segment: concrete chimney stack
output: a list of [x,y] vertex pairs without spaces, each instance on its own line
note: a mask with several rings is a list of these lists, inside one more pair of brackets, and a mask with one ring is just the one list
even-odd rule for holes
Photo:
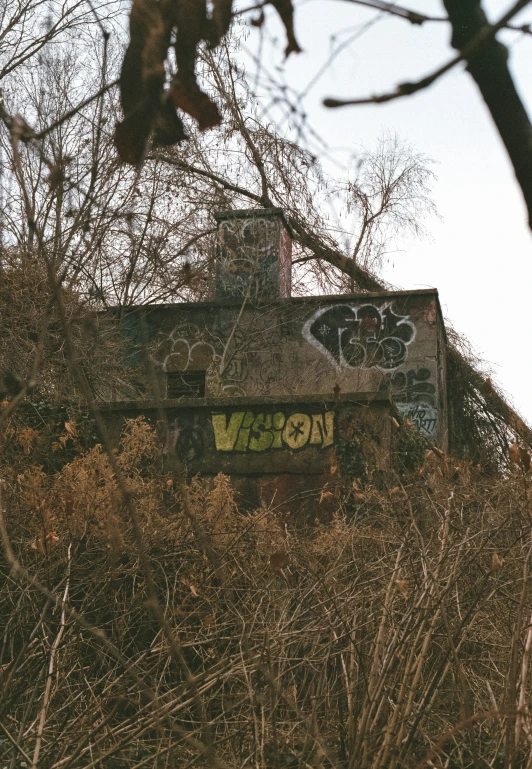
[[292,231],[284,216],[282,209],[276,208],[237,210],[219,212],[214,215],[218,225],[218,236],[216,274],[216,299],[273,299],[290,297],[291,289],[291,271]]

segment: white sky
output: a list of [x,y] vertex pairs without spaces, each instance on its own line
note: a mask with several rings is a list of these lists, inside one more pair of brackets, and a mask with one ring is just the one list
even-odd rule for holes
[[[437,286],[445,315],[492,367],[495,381],[501,385],[521,414],[532,424],[532,399],[528,391],[532,368],[532,345],[527,333],[532,279],[532,240],[521,195],[504,149],[474,83],[461,66],[426,91],[388,104],[327,110],[320,105],[324,96],[357,97],[391,90],[400,82],[418,79],[453,56],[449,43],[450,29],[445,23],[427,23],[419,27],[387,16],[371,28],[340,56],[311,92],[305,104],[311,125],[345,161],[345,149],[372,144],[382,130],[393,130],[418,150],[437,161],[434,198],[443,219],[427,222],[434,242],[410,242],[385,270],[384,278],[403,289]],[[285,70],[287,83],[296,88],[303,86],[326,59],[331,47],[330,36],[371,19],[376,13],[340,0],[311,0],[300,5],[296,18],[296,34],[305,52],[288,60]],[[502,38],[510,47],[512,69],[523,100],[532,115],[532,36],[508,32]],[[430,15],[444,15],[442,0],[406,0],[399,4]],[[496,20],[512,4],[511,0],[483,0],[491,20]],[[532,22],[532,5],[514,21],[521,23]],[[252,47],[257,34],[254,30],[246,44]],[[268,28],[274,19],[268,15]]]

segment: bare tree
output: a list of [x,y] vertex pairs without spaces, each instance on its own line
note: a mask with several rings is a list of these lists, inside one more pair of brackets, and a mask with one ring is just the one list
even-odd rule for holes
[[[352,182],[348,182],[346,193],[346,210],[354,214],[356,226],[351,237],[352,260],[368,271],[377,272],[390,250],[397,247],[397,240],[406,234],[418,238],[427,237],[424,222],[427,216],[436,214],[435,206],[430,196],[430,185],[434,178],[429,160],[415,151],[395,135],[383,135],[377,141],[377,146],[372,150],[366,150],[358,156],[357,171]],[[355,287],[352,279],[351,290]]]
[[[14,419],[1,432],[0,532],[5,556],[0,566],[0,759],[13,769],[23,761],[34,769],[179,766],[398,769],[403,766],[520,766],[530,762],[530,507],[525,452],[506,473],[486,475],[471,451],[463,463],[417,446],[415,474],[399,473],[384,487],[348,475],[335,489],[336,514],[330,522],[302,532],[281,524],[274,507],[240,511],[229,482],[220,475],[209,488],[199,479],[186,483],[180,466],[166,464],[153,431],[140,420],[129,425],[118,450],[112,446],[87,364],[86,328],[102,348],[84,309],[207,296],[214,249],[213,209],[281,205],[294,231],[301,290],[317,282],[323,290],[383,288],[374,271],[402,227],[419,235],[420,217],[433,209],[428,193],[432,173],[424,160],[391,141],[370,154],[347,186],[328,180],[310,153],[257,119],[243,73],[231,62],[229,42],[217,40],[227,23],[227,4],[214,6],[220,23],[207,41],[216,51],[201,49],[197,28],[166,92],[162,83],[166,40],[181,18],[156,33],[157,49],[142,61],[156,65],[153,93],[143,69],[140,94],[126,105],[131,79],[121,85],[125,124],[133,127],[135,169],[120,165],[113,150],[115,116],[111,90],[119,54],[97,14],[74,52],[33,47],[41,61],[20,60],[4,79],[2,243],[0,281],[1,320],[11,315],[9,370],[21,364],[2,395],[1,427],[40,381],[49,395],[59,379],[86,404],[100,442],[84,451],[74,424],[66,421],[48,453],[60,454],[67,443],[77,456],[50,473],[37,466],[40,430]],[[464,385],[459,415],[476,423],[475,439],[527,432],[477,373],[456,365],[452,385]],[[198,49],[209,102],[223,109],[225,121],[206,134],[182,117],[190,140],[162,150],[160,140],[169,97],[197,112],[202,98],[193,87]],[[340,231],[325,205],[331,196],[350,213],[349,225]],[[149,33],[153,3],[135,2],[135,13],[145,14],[140,35]],[[219,375],[230,365],[233,345],[219,349]],[[280,5],[294,49],[290,4]],[[133,55],[147,42],[133,31]],[[268,333],[266,314],[254,333]]]

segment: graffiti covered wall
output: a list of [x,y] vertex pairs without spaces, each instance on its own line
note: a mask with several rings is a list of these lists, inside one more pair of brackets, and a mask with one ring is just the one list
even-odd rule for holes
[[438,435],[438,428],[439,414],[435,381],[429,368],[421,367],[421,368],[395,372],[384,379],[381,386],[381,390],[389,390],[399,411],[405,418],[410,419],[420,432],[428,437],[433,438]]
[[264,403],[257,399],[226,399],[222,405],[216,398],[197,406],[170,407],[165,409],[165,422],[160,422],[160,413],[152,404],[108,407],[107,418],[117,441],[123,419],[141,414],[157,428],[164,453],[169,457],[175,457],[184,464],[190,473],[216,474],[221,471],[236,475],[257,474],[321,474],[328,473],[337,445],[345,439],[347,421],[351,438],[353,429],[362,431],[372,419],[372,437],[386,453],[390,440],[390,401],[387,393],[357,402],[343,399],[339,402],[307,402],[306,398],[294,399],[290,402]]
[[299,451],[309,447],[323,449],[334,444],[334,411],[326,410],[319,413],[303,409],[286,408],[282,410],[268,411],[259,408],[234,410],[183,412],[169,419],[166,440],[166,452],[174,451],[181,460],[200,459],[207,453],[237,453],[280,451]]
[[304,324],[302,333],[305,339],[327,358],[335,368],[377,368],[384,371],[392,370],[405,363],[408,355],[408,346],[414,341],[416,334],[416,327],[409,319],[395,314],[391,303],[386,303],[382,308],[369,303],[359,306],[352,304],[339,304],[318,309]]
[[391,468],[392,422],[392,406],[388,393],[358,397],[344,396],[320,399],[301,397],[284,400],[253,398],[204,399],[201,404],[169,405],[161,409],[153,401],[107,404],[102,408],[112,442],[117,445],[123,434],[124,420],[143,416],[157,430],[162,461],[169,469],[183,471],[190,477],[199,474],[207,486],[220,471],[230,476],[244,509],[256,510],[261,504],[272,505],[278,514],[312,523],[333,513],[337,503],[330,489],[342,476],[346,462],[350,457],[349,473],[385,472]]
[[[427,437],[444,445],[446,428],[445,395],[445,339],[437,295],[434,289],[363,296],[295,298],[258,303],[212,302],[156,307],[146,310],[145,329],[136,336],[149,340],[149,354],[164,398],[166,377],[173,372],[204,372],[206,397],[270,397],[289,398],[295,395],[325,395],[390,391],[400,412],[413,422]],[[255,432],[244,415],[239,429]],[[134,323],[128,320],[128,341],[134,336]],[[272,439],[272,446],[278,446],[278,438]],[[277,428],[283,441],[283,428]]]
[[255,210],[221,212],[215,216],[218,222],[218,256],[216,264],[216,295],[218,299],[242,298],[289,297],[291,285],[291,239],[287,231],[287,224],[280,209]]

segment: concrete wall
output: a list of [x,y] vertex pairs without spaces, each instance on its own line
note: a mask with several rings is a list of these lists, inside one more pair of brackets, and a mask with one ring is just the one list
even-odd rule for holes
[[[124,358],[126,366],[144,368],[144,397],[166,399],[168,376],[180,372],[205,372],[205,395],[211,398],[236,397],[257,397],[330,396],[340,393],[376,393],[389,389],[400,412],[413,421],[421,432],[445,448],[447,441],[447,422],[445,384],[445,333],[436,289],[419,291],[284,299],[254,304],[237,301],[223,301],[133,308],[122,312],[120,322],[124,335]],[[115,390],[113,397],[121,400],[121,391]]]
[[215,213],[218,226],[218,250],[216,264],[216,299],[267,298],[286,298],[290,296],[291,282],[292,244],[290,230],[281,209],[268,209],[236,210]]
[[[167,403],[162,407],[151,401],[107,404],[103,410],[114,443],[118,443],[125,419],[142,415],[159,430],[161,443],[171,467],[177,458],[180,467],[190,475],[200,474],[207,479],[221,472],[230,475],[245,504],[255,507],[264,502],[293,513],[327,513],[323,491],[334,486],[345,473],[350,478],[390,470],[392,435],[392,406],[388,392],[320,399],[301,397],[287,399],[265,398],[213,398]],[[334,506],[334,499],[327,504]]]

